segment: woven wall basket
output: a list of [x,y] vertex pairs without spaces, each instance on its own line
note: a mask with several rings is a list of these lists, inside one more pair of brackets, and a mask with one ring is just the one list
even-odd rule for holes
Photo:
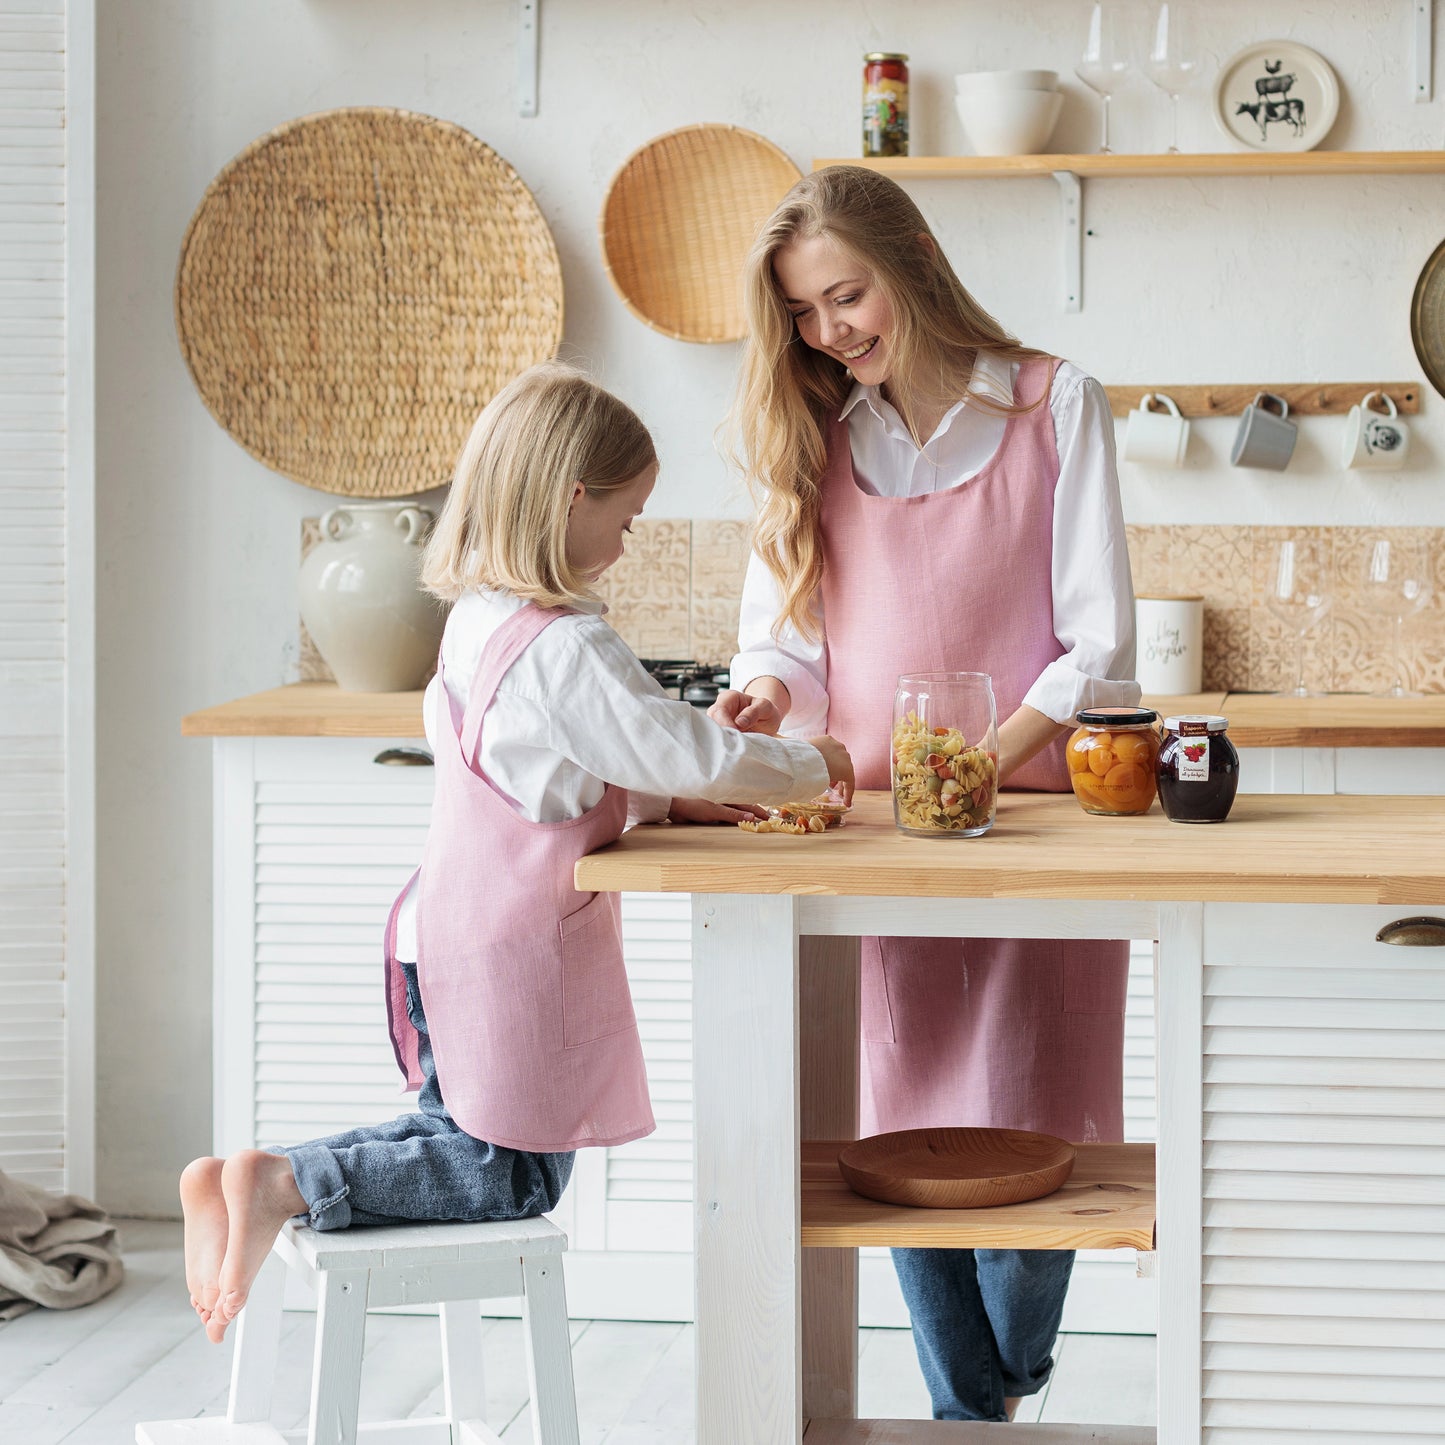
[[355,107],[297,119],[260,138],[231,161],[208,187],[183,239],[175,290],[176,322],[182,353],[208,410],[239,443],[266,465],[308,486],[354,496],[390,498],[448,483],[459,451],[482,405],[523,369],[555,354],[562,332],[562,280],[557,251],[545,219],[515,171],[483,142],[454,124],[402,110]]
[[743,261],[759,227],[802,174],[783,151],[760,135],[732,126],[702,123],[658,136],[627,159],[611,183],[600,219],[602,254],[611,281],[630,311],[652,328],[680,340],[705,343],[739,340],[746,334],[740,287]]

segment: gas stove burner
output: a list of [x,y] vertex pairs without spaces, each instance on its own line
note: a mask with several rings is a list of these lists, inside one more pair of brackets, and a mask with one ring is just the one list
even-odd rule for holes
[[642,659],[642,666],[667,692],[700,708],[708,708],[716,701],[720,691],[728,686],[729,676],[726,669],[702,665],[693,660],[659,659]]

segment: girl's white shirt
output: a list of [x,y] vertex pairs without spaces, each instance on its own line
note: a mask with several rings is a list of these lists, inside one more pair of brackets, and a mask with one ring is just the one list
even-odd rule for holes
[[[726,730],[690,704],[668,697],[599,612],[563,617],[540,633],[503,675],[481,731],[479,758],[482,770],[531,822],[557,822],[578,816],[601,801],[607,782],[629,789],[629,824],[663,819],[673,797],[705,798],[717,802],[779,803],[816,796],[830,785],[822,754],[808,743]],[[463,595],[450,612],[442,643],[443,670],[428,685],[423,706],[426,734],[431,750],[458,745],[465,710],[481,655],[494,630],[526,604],[510,592],[481,590]],[[409,890],[398,913],[396,958],[407,963],[416,960],[414,890]],[[450,736],[438,737],[436,713],[444,674]]]
[[[1081,707],[1131,705],[1138,701],[1132,583],[1116,469],[1114,427],[1107,396],[1100,384],[1066,361],[1058,366],[1050,398],[1060,466],[1054,497],[1051,571],[1054,632],[1066,652],[1042,671],[1023,702],[1059,723],[1068,723]],[[1002,441],[1008,420],[969,403],[975,393],[1011,405],[1018,366],[988,353],[979,355],[966,395],[947,412],[921,451],[880,388],[855,384],[844,407],[855,476],[865,488],[885,497],[912,497],[952,488],[970,480],[992,459]],[[785,732],[809,737],[825,732],[828,707],[826,625],[820,597],[815,600],[823,635],[815,644],[786,623],[772,635],[781,607],[781,589],[765,564],[752,555],[742,591],[738,654],[731,662],[732,687],[744,691],[757,677],[776,676],[788,687],[791,699]]]

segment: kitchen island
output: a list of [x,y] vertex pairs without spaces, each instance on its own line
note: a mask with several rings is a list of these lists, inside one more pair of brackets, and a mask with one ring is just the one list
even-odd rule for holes
[[[1445,816],[1434,798],[1242,795],[1223,827],[1172,826],[1156,811],[1141,818],[1088,818],[1069,796],[1003,795],[995,830],[979,839],[910,840],[895,832],[887,795],[865,795],[841,832],[801,838],[664,827],[638,829],[577,865],[578,888],[692,894],[699,1445],[792,1445],[804,1436],[835,1445],[931,1445],[994,1438],[1000,1426],[849,1422],[856,1397],[856,1244],[983,1243],[977,1224],[961,1220],[953,1237],[931,1212],[858,1210],[854,1223],[830,1174],[837,1141],[856,1137],[857,936],[866,934],[1156,939],[1160,1139],[1156,1166],[1160,1445],[1284,1445],[1309,1438],[1379,1444],[1445,1437],[1445,1394],[1438,1388],[1445,1340],[1445,953],[1385,942],[1407,917],[1445,909]],[[1151,1177],[1137,1159],[1097,1159],[1101,1205],[1147,1203]],[[1138,1441],[1149,1431],[1059,1426],[1039,1440]],[[1073,1202],[1066,1199],[1031,1242],[1067,1248]],[[1415,942],[1445,944],[1444,923],[1404,931]],[[1003,1221],[997,1243],[1014,1246],[1031,1238]]]

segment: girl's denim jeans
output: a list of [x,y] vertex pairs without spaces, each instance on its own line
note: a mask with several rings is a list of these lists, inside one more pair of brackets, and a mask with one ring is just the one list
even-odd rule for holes
[[491,1221],[531,1217],[555,1208],[568,1182],[575,1157],[572,1152],[530,1153],[493,1145],[464,1133],[446,1111],[436,1075],[414,964],[400,964],[406,977],[408,1014],[420,1034],[419,1061],[425,1078],[417,1100],[419,1112],[279,1150],[290,1160],[298,1190],[309,1206],[309,1223],[315,1230],[424,1221]]
[[915,1346],[932,1402],[934,1420],[1002,1422],[1007,1419],[1003,1400],[1038,1393],[1054,1368],[1052,1356],[1074,1259],[1073,1251],[1042,1251],[894,1248],[893,1261],[912,1320]]

